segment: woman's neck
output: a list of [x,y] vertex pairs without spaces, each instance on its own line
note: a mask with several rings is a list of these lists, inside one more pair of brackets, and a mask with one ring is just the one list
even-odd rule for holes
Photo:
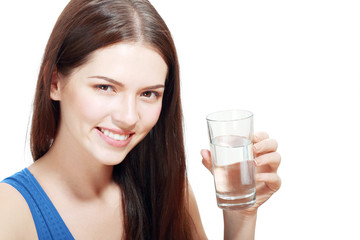
[[112,179],[113,166],[109,166],[101,164],[91,157],[88,153],[72,143],[64,141],[59,141],[55,140],[49,151],[42,157],[29,167],[29,169],[38,179],[40,183],[43,178],[45,182],[54,181],[56,185],[75,197],[83,200],[95,198],[102,198],[108,190],[116,186]]

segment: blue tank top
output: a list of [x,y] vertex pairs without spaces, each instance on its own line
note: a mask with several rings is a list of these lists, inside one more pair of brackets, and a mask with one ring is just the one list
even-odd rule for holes
[[4,179],[2,182],[6,183],[12,186],[19,191],[26,201],[31,211],[32,215],[36,228],[39,240],[70,240],[74,239],[63,220],[49,198],[40,185],[36,179],[27,168],[26,168],[21,171],[8,178]]

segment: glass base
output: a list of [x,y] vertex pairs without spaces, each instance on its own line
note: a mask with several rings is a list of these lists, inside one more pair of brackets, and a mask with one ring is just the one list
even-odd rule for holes
[[253,201],[245,203],[218,203],[218,207],[224,210],[240,210],[248,208],[252,206],[256,203],[256,200],[253,200]]
[[233,195],[232,197],[221,195],[222,194],[217,194],[217,201],[218,207],[224,210],[239,210],[248,208],[252,206],[256,203],[256,194],[254,191],[253,193],[246,195],[234,197]]

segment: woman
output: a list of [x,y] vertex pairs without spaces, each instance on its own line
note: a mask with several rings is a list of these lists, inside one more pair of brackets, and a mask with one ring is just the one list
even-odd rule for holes
[[[145,0],[74,0],[69,3],[60,16],[48,41],[40,71],[36,91],[31,132],[31,148],[34,164],[0,183],[0,239],[198,239],[206,239],[193,193],[187,181],[183,140],[182,117],[180,97],[179,68],[175,47],[168,28],[151,4]],[[224,211],[225,239],[252,239],[254,235],[257,208],[271,196],[281,185],[276,172],[281,158],[276,152],[277,143],[261,132],[256,139],[255,149],[258,167],[257,202],[254,207],[241,211]],[[203,164],[210,170],[209,150],[202,150]]]

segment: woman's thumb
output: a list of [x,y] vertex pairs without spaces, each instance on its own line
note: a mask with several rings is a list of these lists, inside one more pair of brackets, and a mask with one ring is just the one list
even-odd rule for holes
[[205,167],[211,172],[212,172],[211,155],[209,150],[205,149],[203,149],[202,151],[201,149],[202,162]]

